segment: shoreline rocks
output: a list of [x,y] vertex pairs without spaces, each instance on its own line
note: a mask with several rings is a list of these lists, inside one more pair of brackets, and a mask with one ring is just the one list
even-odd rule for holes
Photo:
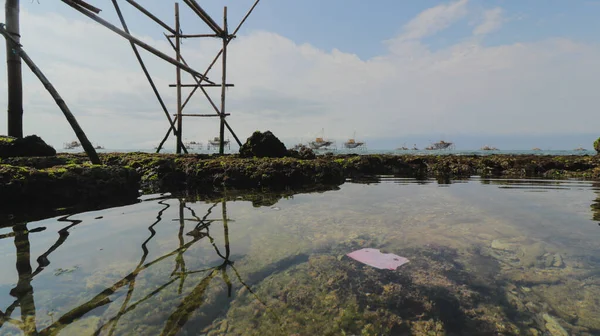
[[61,205],[82,201],[121,197],[137,199],[139,188],[147,193],[184,190],[213,190],[223,188],[237,189],[264,188],[278,190],[294,187],[317,185],[337,186],[349,179],[355,180],[378,175],[393,175],[399,177],[423,179],[434,178],[441,183],[448,183],[453,179],[462,179],[478,176],[488,178],[528,178],[533,177],[551,179],[578,178],[590,180],[600,180],[600,156],[551,156],[517,155],[462,156],[450,155],[323,155],[304,160],[292,157],[270,158],[243,158],[238,155],[205,155],[196,154],[182,155],[133,152],[99,154],[104,165],[98,166],[90,165],[84,153],[74,154],[61,153],[55,156],[43,157],[16,157],[0,159],[0,200],[6,204],[28,204],[35,207],[44,202]]

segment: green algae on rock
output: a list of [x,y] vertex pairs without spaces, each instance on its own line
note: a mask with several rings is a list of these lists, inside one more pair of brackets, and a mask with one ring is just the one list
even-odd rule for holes
[[0,158],[17,157],[27,157],[48,156],[52,156],[56,155],[56,150],[52,147],[46,144],[41,138],[36,135],[31,135],[23,138],[16,138],[5,136],[0,136]]

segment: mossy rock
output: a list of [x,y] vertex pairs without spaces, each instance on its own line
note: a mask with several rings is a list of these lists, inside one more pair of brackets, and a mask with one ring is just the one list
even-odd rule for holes
[[264,132],[257,131],[253,133],[241,147],[239,152],[241,157],[257,157],[261,158],[266,157],[279,158],[287,156],[287,150],[285,146],[272,132],[268,131]]
[[294,158],[305,160],[312,160],[316,158],[314,151],[310,148],[304,145],[300,145],[299,147],[294,149],[290,149],[288,155]]
[[44,142],[41,138],[36,135],[31,135],[23,138],[16,138],[5,136],[0,136],[0,158],[17,157],[27,157],[50,156],[56,156],[56,150]]

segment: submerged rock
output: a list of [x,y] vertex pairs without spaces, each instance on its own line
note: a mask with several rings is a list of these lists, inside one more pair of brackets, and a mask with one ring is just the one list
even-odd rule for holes
[[565,329],[561,326],[555,318],[550,315],[545,313],[543,317],[546,323],[545,326],[549,333],[553,336],[569,336],[569,335]]
[[56,155],[56,150],[44,142],[41,138],[36,135],[31,135],[23,138],[16,138],[5,136],[0,136],[0,158],[17,157],[49,156],[53,156]]
[[287,155],[287,150],[284,144],[274,135],[269,131],[262,133],[257,131],[252,134],[240,148],[239,152],[241,157],[256,157],[261,158],[265,157],[280,158]]

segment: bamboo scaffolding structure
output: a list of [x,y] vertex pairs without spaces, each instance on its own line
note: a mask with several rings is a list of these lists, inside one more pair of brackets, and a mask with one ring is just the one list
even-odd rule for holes
[[[141,67],[160,105],[168,120],[170,125],[173,132],[178,132],[175,128],[175,122],[171,118],[168,110],[146,66],[135,44],[130,41],[130,44],[137,60]],[[122,25],[125,32],[129,34],[130,33],[128,27],[118,4],[117,0],[112,0],[114,6],[120,21]],[[188,152],[184,145],[181,143],[182,148],[187,155]],[[133,0],[126,0],[131,1]]]
[[[200,85],[201,81],[196,78],[193,79],[197,81],[197,85],[187,98],[182,107],[182,110],[189,101],[198,87],[199,87],[211,105],[214,109],[216,113],[220,115],[221,111],[219,109],[215,104],[204,88]],[[235,133],[226,120],[224,120],[225,125],[235,139],[239,146],[243,146],[241,142]],[[174,50],[175,46],[171,40],[167,39]],[[187,64],[183,56],[181,59],[184,64]],[[208,68],[205,73],[208,73],[213,64]],[[215,62],[217,59],[215,57]],[[168,138],[169,133],[167,133]]]
[[[231,36],[235,36],[237,33],[241,28],[243,24],[261,0],[256,0],[252,7],[250,9],[236,28],[236,29]],[[222,54],[223,53],[223,49],[221,49],[214,58],[213,60],[204,73],[204,76],[207,76],[208,73],[212,68]],[[198,88],[197,86],[196,88],[190,92],[190,93],[185,101],[183,105],[183,107],[185,107],[187,103],[191,98]],[[231,41],[231,40],[232,39],[228,40],[227,44]],[[238,140],[238,142],[241,147],[241,144]]]
[[[182,141],[183,133],[183,117],[220,117],[219,130],[219,153],[224,153],[225,139],[224,132],[225,126],[241,147],[241,142],[225,118],[231,113],[225,113],[226,101],[226,89],[235,85],[226,83],[227,59],[227,47],[261,0],[256,0],[239,23],[233,33],[229,34],[227,23],[227,7],[224,7],[223,18],[223,27],[219,26],[203,8],[194,0],[182,0],[215,34],[183,34],[181,30],[179,10],[179,4],[175,3],[176,11],[175,27],[170,26],[134,0],[125,0],[129,4],[163,28],[168,32],[165,36],[175,51],[175,59],[167,55],[131,35],[116,0],[112,0],[123,28],[120,29],[97,15],[100,10],[86,3],[82,0],[60,0],[64,3],[129,41],[133,51],[161,107],[169,122],[169,128],[156,150],[157,154],[162,148],[172,131],[176,138],[176,151],[179,155],[182,150],[187,154],[187,150]],[[177,113],[172,118],[140,54],[139,47],[176,66],[176,83],[168,85],[177,89]],[[222,38],[222,47],[204,73],[202,74],[191,68],[182,56],[181,39],[190,38],[206,38]],[[199,88],[215,111],[215,114],[183,114],[183,111],[195,93]],[[222,61],[221,83],[218,84],[209,80],[208,74],[220,57]],[[217,106],[205,89],[207,87],[221,87],[220,107]],[[190,74],[197,84],[181,84],[181,70]],[[185,87],[193,88],[183,101],[181,89]]]
[[208,82],[214,84],[214,83],[210,81],[204,76],[195,70],[179,62],[165,54],[118,28],[107,21],[99,17],[98,16],[83,9],[72,0],[60,0],[63,2],[102,25],[126,39],[141,47],[151,53],[183,70],[194,76],[199,77]]
[[6,30],[3,25],[0,25],[0,33],[12,44],[11,49],[22,59],[41,82],[53,98],[65,116],[75,133],[79,141],[93,164],[102,164],[94,148],[74,116],[58,92],[50,82],[22,48],[20,44]]

